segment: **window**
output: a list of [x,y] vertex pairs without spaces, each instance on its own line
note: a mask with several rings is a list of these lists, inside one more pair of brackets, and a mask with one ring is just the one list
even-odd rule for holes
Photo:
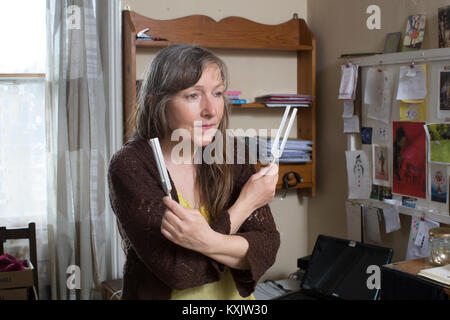
[[[0,3],[0,38],[4,44],[0,53],[0,225],[9,227],[26,227],[29,221],[34,221],[37,228],[38,260],[41,287],[48,282],[47,275],[48,258],[47,241],[47,185],[45,134],[45,78],[46,56],[46,0],[15,0]],[[23,260],[28,254],[27,246],[22,245],[27,241],[7,241],[6,246],[7,252]],[[41,296],[45,297],[45,293],[41,291]]]

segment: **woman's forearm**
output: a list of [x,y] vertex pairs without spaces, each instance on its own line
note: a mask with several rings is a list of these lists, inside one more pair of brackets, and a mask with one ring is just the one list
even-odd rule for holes
[[205,255],[216,261],[234,269],[244,270],[249,268],[249,264],[247,258],[247,253],[249,248],[249,244],[247,240],[241,236],[233,235],[226,235],[216,232],[211,240],[209,248],[205,252],[201,252]]
[[248,203],[240,196],[237,200],[228,210],[230,218],[230,234],[234,234],[238,231],[240,227],[250,215],[254,210],[249,203]]

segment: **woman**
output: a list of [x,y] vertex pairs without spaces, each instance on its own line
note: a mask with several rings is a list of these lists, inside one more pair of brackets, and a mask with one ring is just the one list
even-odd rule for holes
[[[109,169],[110,200],[118,221],[122,236],[126,244],[127,259],[124,270],[123,299],[251,299],[257,281],[274,262],[280,241],[268,203],[273,199],[279,170],[276,165],[270,165],[255,173],[253,165],[230,163],[199,163],[193,160],[211,143],[225,136],[228,120],[228,114],[225,102],[227,79],[226,67],[220,59],[205,49],[193,46],[175,45],[167,48],[158,53],[149,68],[140,91],[133,138],[122,147],[112,158]],[[155,137],[159,138],[165,162],[172,185],[171,199],[164,194],[155,160],[148,140]],[[172,141],[171,136],[175,131],[181,131],[191,147],[183,149],[181,164],[174,150],[179,141]],[[227,156],[225,142],[223,148],[217,152]]]

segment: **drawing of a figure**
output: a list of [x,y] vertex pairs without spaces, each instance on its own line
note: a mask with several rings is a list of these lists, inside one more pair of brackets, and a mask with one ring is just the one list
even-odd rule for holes
[[361,160],[361,156],[359,155],[358,155],[355,160],[355,164],[353,170],[355,175],[357,179],[357,184],[359,188],[361,185],[361,179],[364,174],[364,168]]

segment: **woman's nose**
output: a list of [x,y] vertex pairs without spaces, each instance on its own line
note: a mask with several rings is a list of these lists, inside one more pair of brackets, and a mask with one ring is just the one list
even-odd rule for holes
[[203,100],[202,111],[201,115],[204,117],[212,117],[216,115],[217,113],[217,105],[214,100],[213,97],[206,95],[205,95]]

